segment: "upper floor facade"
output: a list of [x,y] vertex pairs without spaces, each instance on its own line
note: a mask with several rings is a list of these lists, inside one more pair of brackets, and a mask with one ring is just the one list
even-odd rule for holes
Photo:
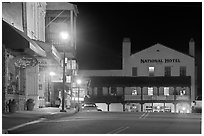
[[29,35],[29,38],[42,41],[45,41],[45,22],[46,6],[46,2],[3,2],[2,5],[2,19],[9,24],[13,26],[19,30],[27,34],[28,37]]

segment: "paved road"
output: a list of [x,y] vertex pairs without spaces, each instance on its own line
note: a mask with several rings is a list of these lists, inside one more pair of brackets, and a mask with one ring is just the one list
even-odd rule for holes
[[201,134],[201,115],[195,114],[184,114],[162,113],[138,113],[116,112],[81,112],[71,117],[66,117],[58,119],[52,120],[42,120],[41,122],[34,124],[25,126],[12,131],[12,133],[33,134]]

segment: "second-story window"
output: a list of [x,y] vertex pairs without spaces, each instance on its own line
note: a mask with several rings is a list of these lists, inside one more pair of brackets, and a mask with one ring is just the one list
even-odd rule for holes
[[186,76],[186,67],[185,66],[181,66],[180,69],[180,76]]
[[109,94],[112,96],[116,96],[117,94],[117,88],[115,87],[110,87],[109,90]]
[[186,94],[186,90],[180,90],[180,94],[181,96]]
[[164,95],[169,95],[169,87],[164,87]]
[[153,95],[153,87],[148,87],[148,95]]
[[149,67],[149,76],[154,76],[155,67]]
[[171,68],[172,67],[169,66],[165,67],[165,76],[171,76]]
[[137,76],[137,67],[132,67],[132,76]]
[[132,95],[137,95],[137,90],[135,89],[132,90]]

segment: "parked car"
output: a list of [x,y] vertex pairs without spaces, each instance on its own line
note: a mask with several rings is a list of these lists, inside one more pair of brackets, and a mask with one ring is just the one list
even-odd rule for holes
[[85,103],[83,104],[82,105],[82,111],[103,111],[100,109],[98,109],[95,103]]

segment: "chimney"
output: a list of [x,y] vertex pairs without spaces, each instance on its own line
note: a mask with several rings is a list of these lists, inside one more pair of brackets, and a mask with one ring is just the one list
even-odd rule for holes
[[126,64],[127,60],[130,56],[131,52],[131,43],[130,38],[124,38],[123,41],[122,48],[123,62],[123,69]]
[[191,38],[189,42],[189,54],[190,56],[195,57],[195,42],[193,38]]

